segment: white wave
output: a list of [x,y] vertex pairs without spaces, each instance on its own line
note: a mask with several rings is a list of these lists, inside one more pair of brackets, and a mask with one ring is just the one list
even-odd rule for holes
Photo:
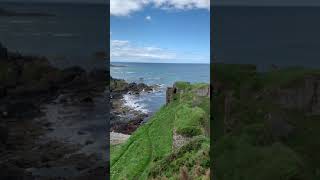
[[149,113],[149,111],[146,107],[146,105],[142,103],[143,100],[137,96],[128,94],[127,94],[123,96],[124,104],[124,106],[128,107],[135,110],[140,111],[143,113]]

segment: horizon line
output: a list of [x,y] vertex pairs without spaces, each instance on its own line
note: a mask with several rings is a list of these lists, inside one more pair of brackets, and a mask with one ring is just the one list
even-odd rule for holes
[[152,64],[206,64],[210,65],[210,62],[206,63],[208,62],[129,62],[121,61],[117,61],[115,62],[111,62],[108,64],[112,65],[112,63],[139,63],[143,64],[141,63]]

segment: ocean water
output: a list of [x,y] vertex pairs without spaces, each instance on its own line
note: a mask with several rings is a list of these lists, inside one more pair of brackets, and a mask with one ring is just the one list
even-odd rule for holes
[[25,54],[47,56],[53,64],[59,67],[64,67],[78,65],[88,69],[93,68],[93,66],[101,66],[102,62],[105,63],[102,58],[96,56],[96,52],[106,52],[107,38],[109,34],[107,31],[107,16],[109,11],[106,5],[71,4],[62,4],[56,3],[52,4],[44,3],[0,3],[0,9],[22,13],[47,13],[55,16],[40,16],[36,17],[30,16],[16,16],[12,17],[0,16],[0,42],[6,46],[10,51],[17,51]]
[[150,85],[157,85],[160,87],[152,93],[143,93],[139,96],[129,95],[125,95],[124,98],[126,102],[125,105],[141,111],[147,113],[153,113],[158,110],[161,106],[165,104],[165,96],[166,88],[171,86],[177,81],[185,81],[193,83],[203,82],[208,84],[210,81],[210,68],[209,64],[180,64],[158,63],[117,63],[113,62],[112,65],[116,65],[110,67],[110,73],[113,78],[117,78],[126,80],[128,82],[144,83]]
[[218,61],[228,63],[245,63],[256,64],[260,70],[267,70],[272,63],[280,67],[293,66],[315,67],[320,68],[320,53],[319,49],[320,45],[320,24],[318,23],[320,18],[320,7],[216,7],[211,11],[214,24],[213,29],[214,46],[212,52],[216,57]]

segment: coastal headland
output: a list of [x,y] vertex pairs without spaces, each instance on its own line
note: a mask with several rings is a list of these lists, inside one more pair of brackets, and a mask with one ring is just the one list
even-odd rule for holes
[[257,179],[261,180],[274,179],[284,179],[288,180],[295,179],[319,179],[319,157],[318,152],[320,147],[319,141],[314,139],[319,136],[320,124],[319,88],[320,78],[320,71],[316,69],[297,67],[278,68],[273,65],[269,70],[262,72],[257,71],[256,65],[244,64],[228,64],[216,63],[211,65],[213,81],[212,110],[213,117],[212,124],[212,146],[214,147],[213,156],[213,172],[215,179],[228,180],[235,180],[239,177],[246,179]]
[[159,111],[152,115],[148,121],[142,124],[125,140],[121,143],[111,145],[110,157],[111,179],[142,179],[167,178],[172,177],[176,179],[183,178],[192,179],[196,177],[201,177],[205,179],[210,179],[210,160],[209,156],[210,142],[210,109],[209,105],[210,93],[210,89],[208,84],[192,84],[184,82],[176,82],[173,87],[167,89],[167,104],[162,107]]
[[[0,139],[0,151],[1,155],[0,166],[1,171],[0,174],[1,178],[33,179],[37,178],[44,179],[56,178],[81,179],[104,179],[108,163],[105,156],[105,138],[100,142],[92,137],[97,129],[84,129],[84,127],[90,127],[105,125],[106,121],[104,120],[99,124],[101,120],[81,118],[84,114],[88,114],[97,107],[107,108],[107,103],[103,104],[101,99],[105,100],[105,92],[107,84],[107,71],[98,69],[88,72],[79,67],[69,67],[65,69],[60,69],[53,67],[45,57],[27,56],[17,53],[10,52],[7,48],[0,44],[0,126],[1,130]],[[106,128],[100,132],[107,133]]]

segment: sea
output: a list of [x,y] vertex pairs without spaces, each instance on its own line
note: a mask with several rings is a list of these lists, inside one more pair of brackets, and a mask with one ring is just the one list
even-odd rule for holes
[[162,63],[137,63],[111,62],[110,73],[113,78],[123,79],[127,81],[127,82],[144,83],[148,85],[156,85],[160,88],[156,88],[153,93],[143,93],[139,96],[133,95],[128,94],[124,96],[125,106],[127,106],[140,111],[151,114],[155,112],[161,108],[165,103],[166,87],[172,87],[175,82],[180,81],[184,81],[192,83],[197,83],[201,82],[208,83],[210,82],[210,64],[184,64]]
[[44,56],[48,57],[53,65],[63,68],[76,65],[81,66],[89,70],[102,65],[103,59],[101,52],[107,52],[107,38],[109,35],[107,28],[107,19],[109,11],[107,5],[86,4],[46,3],[32,3],[0,3],[0,8],[10,12],[23,13],[46,13],[54,16],[0,16],[0,42],[11,51],[18,52],[29,55]]
[[225,6],[223,7],[214,7],[211,12],[213,25],[213,32],[212,36],[213,42],[212,53],[218,62],[231,63],[252,64],[256,64],[261,71],[268,70],[272,64],[280,67],[297,66],[301,66],[309,68],[320,68],[320,24],[318,23],[320,18],[320,7],[266,7]]

